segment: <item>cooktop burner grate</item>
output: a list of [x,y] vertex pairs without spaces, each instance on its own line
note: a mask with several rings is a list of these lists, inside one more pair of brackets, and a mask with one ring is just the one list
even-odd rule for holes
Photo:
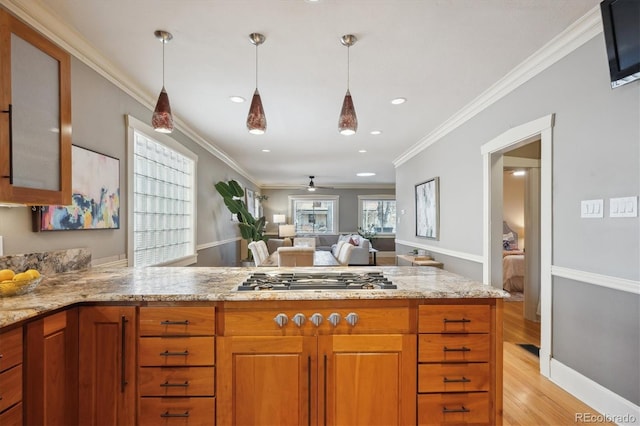
[[237,290],[241,291],[270,290],[316,290],[320,289],[331,290],[360,290],[383,289],[395,289],[398,287],[379,272],[354,273],[352,272],[301,272],[269,274],[256,272],[251,275],[248,279],[239,286]]

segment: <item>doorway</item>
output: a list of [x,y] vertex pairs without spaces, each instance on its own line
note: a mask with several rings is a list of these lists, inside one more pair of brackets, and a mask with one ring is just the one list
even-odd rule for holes
[[[530,268],[539,272],[540,280],[539,306],[534,310],[540,314],[540,373],[548,378],[550,372],[551,346],[551,222],[552,215],[551,204],[552,182],[551,178],[552,154],[552,130],[555,116],[549,115],[510,129],[480,147],[483,158],[483,195],[484,217],[483,283],[502,289],[503,240],[503,180],[505,153],[520,148],[533,142],[540,141],[539,179],[539,203],[538,208],[530,208],[531,212],[539,214],[539,266]],[[527,236],[527,250],[533,250],[535,231],[528,231],[532,233]]]

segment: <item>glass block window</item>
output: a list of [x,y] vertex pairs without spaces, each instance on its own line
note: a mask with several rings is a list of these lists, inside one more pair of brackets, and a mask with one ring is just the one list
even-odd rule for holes
[[359,206],[360,226],[363,230],[374,231],[378,234],[395,234],[396,226],[396,200],[391,196],[377,195],[379,196],[359,196]]
[[[133,232],[132,245],[133,266],[172,265],[195,263],[195,259],[184,262],[196,256],[195,226],[196,198],[195,186],[196,164],[197,156],[181,146],[180,152],[146,133],[134,128],[133,135],[133,145],[132,202],[129,207],[133,212],[131,228]],[[170,139],[165,134],[163,138]]]

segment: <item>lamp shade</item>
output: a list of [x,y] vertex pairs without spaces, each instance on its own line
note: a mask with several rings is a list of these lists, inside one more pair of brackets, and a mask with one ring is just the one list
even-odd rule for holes
[[267,123],[266,122],[266,118],[262,104],[260,95],[256,87],[252,100],[247,120],[247,126],[249,133],[254,134],[264,134],[266,130]]
[[279,224],[287,222],[286,221],[286,216],[283,214],[274,214],[273,217],[273,221],[275,224]]
[[358,125],[358,122],[352,98],[349,90],[347,90],[343,103],[340,115],[339,122],[339,130],[340,134],[347,135],[352,135],[356,133]]
[[174,128],[172,113],[167,92],[163,86],[152,116],[152,125],[155,131],[162,133],[171,133]]
[[282,237],[295,237],[296,234],[295,225],[279,225],[279,236]]

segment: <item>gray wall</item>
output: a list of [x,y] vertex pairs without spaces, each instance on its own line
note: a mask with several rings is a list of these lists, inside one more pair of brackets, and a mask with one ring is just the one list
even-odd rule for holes
[[[339,196],[339,232],[353,232],[357,231],[358,225],[358,195],[395,195],[395,189],[328,189],[326,190],[318,190],[312,195],[325,196]],[[311,194],[302,187],[301,190],[289,189],[268,189],[262,190],[262,194],[268,196],[268,199],[262,202],[263,209],[263,213],[269,223],[267,227],[267,232],[277,232],[277,227],[272,223],[273,219],[273,214],[285,214],[287,217],[287,222],[292,224],[289,212],[288,196],[306,196]]]
[[[412,159],[398,167],[396,175],[398,211],[405,209],[405,215],[401,215],[397,235],[399,239],[477,255],[482,255],[482,183],[483,179],[481,146],[512,127],[555,113],[555,126],[553,130],[553,233],[552,238],[553,264],[560,267],[637,281],[640,277],[640,220],[636,218],[612,219],[606,214],[604,219],[580,219],[580,200],[602,198],[607,212],[610,197],[637,196],[640,192],[640,82],[635,82],[611,91],[603,36],[600,34],[572,53],[483,111]],[[640,380],[640,356],[638,295],[599,287],[595,292],[590,284],[575,282],[570,285],[556,278],[553,283],[559,286],[553,297],[553,355],[558,360],[636,404],[640,402],[638,387]],[[440,241],[425,240],[414,237],[414,185],[434,176],[440,176]],[[615,333],[608,327],[584,327],[596,306],[598,310],[596,317],[616,326]],[[590,346],[585,343],[584,334],[599,344]],[[607,379],[602,378],[604,365]]]
[[[126,253],[127,236],[126,231],[128,224],[127,218],[126,137],[125,114],[129,114],[145,122],[150,122],[152,112],[81,62],[72,58],[72,106],[73,144],[94,150],[120,159],[121,214],[121,228],[117,230],[94,230],[47,232],[35,233],[31,231],[31,216],[29,208],[0,208],[0,233],[4,241],[4,254],[19,254],[67,248],[88,247],[94,260],[121,256]],[[171,136],[198,155],[197,194],[197,244],[202,245],[239,237],[237,225],[231,221],[230,215],[213,186],[219,180],[235,179],[245,186],[256,189],[254,185],[179,131],[174,131]],[[198,266],[210,266],[235,265],[239,258],[239,242],[232,242],[199,251]]]

